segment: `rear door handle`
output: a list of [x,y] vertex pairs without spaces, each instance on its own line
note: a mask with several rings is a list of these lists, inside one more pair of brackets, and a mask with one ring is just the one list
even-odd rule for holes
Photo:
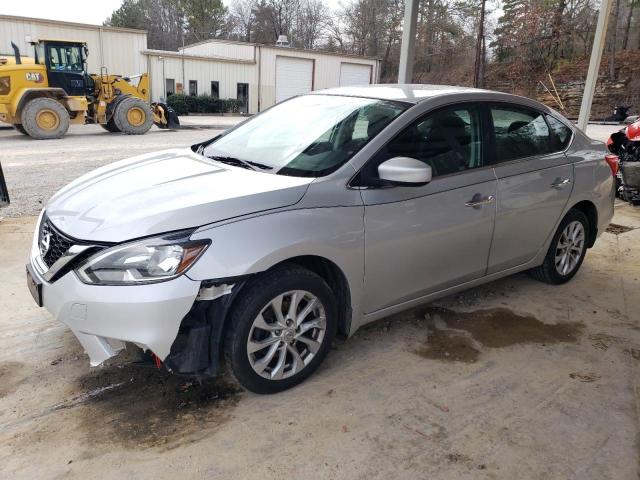
[[493,195],[485,196],[487,197],[482,197],[478,195],[475,195],[473,199],[470,201],[465,203],[465,206],[470,207],[477,208],[490,204],[494,202],[495,198]]
[[567,178],[568,179],[563,179],[557,178],[551,185],[552,188],[562,188],[570,184],[571,180]]

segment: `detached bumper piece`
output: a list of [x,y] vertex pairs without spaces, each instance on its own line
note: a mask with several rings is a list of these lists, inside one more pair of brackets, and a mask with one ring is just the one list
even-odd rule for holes
[[191,309],[183,319],[177,336],[173,343],[169,354],[164,361],[165,367],[172,373],[192,376],[209,377],[217,374],[222,354],[223,329],[233,300],[241,288],[244,282],[237,282],[231,292],[213,300],[196,300]]

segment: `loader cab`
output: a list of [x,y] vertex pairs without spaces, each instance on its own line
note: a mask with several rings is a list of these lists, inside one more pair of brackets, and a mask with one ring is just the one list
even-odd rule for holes
[[76,42],[43,40],[34,44],[35,50],[35,57],[36,63],[46,66],[49,83],[49,87],[62,88],[68,96],[85,96],[87,93],[87,80],[86,63],[87,51],[86,44],[82,42]]

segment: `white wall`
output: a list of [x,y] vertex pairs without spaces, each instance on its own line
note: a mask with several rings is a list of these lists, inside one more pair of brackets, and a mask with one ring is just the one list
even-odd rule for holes
[[11,45],[12,40],[19,47],[22,55],[34,57],[33,47],[25,42],[25,36],[30,34],[32,38],[78,41],[86,42],[89,48],[88,67],[90,73],[99,73],[101,65],[105,65],[110,73],[126,75],[131,75],[147,72],[146,58],[141,52],[146,49],[147,41],[146,32],[140,31],[52,21],[0,15],[0,54],[14,54]]
[[[210,94],[211,81],[219,81],[219,98],[237,98],[237,83],[249,83],[249,111],[253,113],[257,112],[257,69],[254,63],[244,63],[224,62],[202,59],[184,58],[184,80],[183,76],[183,59],[178,56],[169,57],[155,53],[149,53],[149,65],[152,83],[152,99],[158,102],[164,95],[164,78],[171,78],[175,80],[176,88],[178,83],[183,83],[183,93],[188,94],[189,80],[196,80],[198,84],[198,94]],[[163,76],[163,61],[164,63],[164,77]],[[158,59],[162,56],[163,60]]]

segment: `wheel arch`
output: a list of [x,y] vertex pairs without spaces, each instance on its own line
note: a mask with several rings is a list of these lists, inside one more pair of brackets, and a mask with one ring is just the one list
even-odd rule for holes
[[574,209],[580,211],[585,214],[589,222],[589,236],[587,245],[589,249],[594,245],[597,237],[598,231],[598,212],[596,207],[594,203],[588,200],[582,200],[573,205],[569,210]]
[[27,103],[36,98],[52,98],[60,102],[66,110],[67,108],[62,100],[66,95],[64,90],[60,88],[44,88],[42,89],[25,89],[21,94],[16,107],[16,116],[19,117]]
[[312,271],[323,279],[335,294],[338,304],[338,310],[339,314],[338,323],[338,333],[344,336],[348,336],[350,330],[352,314],[351,303],[351,292],[347,278],[343,271],[337,264],[325,257],[317,255],[300,255],[282,261],[272,266],[269,270],[288,264],[295,264]]
[[[340,267],[333,261],[323,256],[310,254],[308,255],[300,255],[291,257],[278,261],[267,268],[259,272],[247,275],[246,279],[258,277],[283,266],[288,265],[297,265],[315,273],[323,279],[336,296],[339,314],[337,330],[338,334],[346,337],[350,334],[352,315],[352,301],[351,290],[347,277]],[[234,298],[229,306],[229,310],[233,308]],[[227,328],[227,320],[225,317],[224,328]],[[244,281],[240,289],[247,287]]]

